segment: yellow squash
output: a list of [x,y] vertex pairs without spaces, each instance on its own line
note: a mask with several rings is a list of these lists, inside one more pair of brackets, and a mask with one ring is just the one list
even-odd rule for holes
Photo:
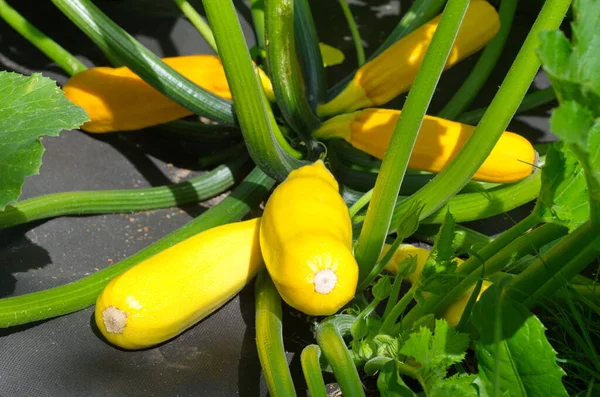
[[[442,16],[438,16],[398,41],[376,57],[359,68],[350,83],[331,101],[318,107],[317,111],[320,116],[329,116],[368,107],[383,105],[402,93],[408,91],[423,61],[425,53]],[[485,1],[479,0],[473,0],[468,8],[446,63],[445,70],[484,47],[496,34],[500,26],[499,16],[494,7]]]
[[[91,120],[80,128],[91,133],[102,133],[120,131],[136,130],[171,121],[194,114],[192,112],[174,102],[156,90],[127,68],[96,67],[81,72],[72,77],[63,88],[66,97],[73,103],[83,108]],[[211,55],[193,55],[168,58],[162,59],[165,63],[196,84],[213,93],[227,99],[232,99],[223,67],[219,58]],[[271,82],[261,69],[257,68],[261,81],[270,100],[274,98]]]
[[95,312],[95,321],[101,332],[110,343],[125,349],[140,349],[158,344],[176,336],[210,314],[238,293],[256,274],[263,265],[259,245],[260,218],[252,220],[224,225],[202,232],[167,249],[131,268],[114,279],[107,285],[97,300]]
[[265,208],[261,224],[260,239],[261,248],[266,267],[281,297],[291,306],[309,315],[329,315],[334,313],[351,300],[355,294],[358,278],[358,266],[352,254],[352,233],[351,222],[348,210],[338,191],[338,184],[321,160],[293,171],[284,182],[275,189]]
[[[326,121],[313,133],[319,139],[342,138],[355,147],[380,159],[384,157],[400,113],[398,110],[372,108],[334,117]],[[475,129],[475,127],[431,116],[425,116],[408,165],[411,168],[436,173],[440,172],[454,157],[464,145]],[[472,179],[481,181],[505,183],[513,182],[523,179],[533,172],[536,159],[536,152],[529,141],[517,134],[509,132],[504,132],[487,159],[477,171]]]
[[[386,270],[392,273],[396,273],[399,264],[404,260],[412,256],[416,256],[417,262],[417,266],[414,272],[406,277],[412,285],[414,284],[420,276],[429,256],[430,251],[426,249],[413,246],[409,244],[402,244],[385,267]],[[441,315],[447,321],[450,326],[456,326],[460,320],[470,297],[476,287],[474,286],[458,297]],[[484,280],[478,298],[479,299],[485,290],[491,286],[491,282]],[[386,244],[382,252],[382,257],[392,246]],[[459,267],[464,262],[461,258],[456,258]],[[430,294],[424,293],[425,297]]]

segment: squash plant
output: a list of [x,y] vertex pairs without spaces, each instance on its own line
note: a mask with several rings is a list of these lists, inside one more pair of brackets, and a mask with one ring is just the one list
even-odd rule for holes
[[[559,29],[572,1],[546,0],[489,107],[465,113],[501,55],[517,8],[517,0],[501,0],[497,5],[483,0],[415,0],[388,38],[366,59],[346,1],[341,0],[355,38],[360,68],[331,88],[325,85],[323,55],[307,0],[251,1],[258,49],[247,48],[232,0],[203,0],[206,21],[185,0],[174,0],[217,51],[219,55],[159,59],[87,0],[51,0],[54,5],[101,49],[114,66],[89,69],[0,0],[0,16],[72,76],[61,92],[47,78],[0,73],[0,86],[8,93],[0,108],[0,164],[10,164],[0,178],[0,227],[6,227],[54,216],[140,211],[189,203],[217,195],[234,185],[234,173],[246,175],[230,196],[188,224],[119,263],[70,284],[20,296],[0,299],[0,327],[9,327],[68,314],[97,303],[96,322],[109,341],[129,350],[146,347],[171,339],[209,314],[256,277],[256,344],[270,395],[288,396],[296,394],[282,344],[282,299],[307,315],[316,339],[301,352],[302,370],[311,395],[326,396],[323,372],[332,373],[344,396],[375,394],[394,396],[568,395],[556,354],[545,335],[545,327],[531,311],[553,298],[570,299],[567,291],[576,291],[592,309],[598,307],[593,281],[579,274],[597,258],[600,208],[600,56],[600,1],[573,1],[573,34],[570,40]],[[38,137],[77,127],[92,133],[115,133],[156,125],[211,140],[223,139],[231,130],[242,136],[242,144],[218,155],[216,169],[184,185],[123,191],[67,192],[17,201],[24,177],[37,171],[43,150]],[[505,130],[515,114],[557,98],[559,105],[552,114],[551,129],[559,138],[541,157],[527,140]],[[475,68],[437,117],[426,114],[442,71],[483,48]],[[532,213],[492,239],[457,224],[500,214],[536,199]],[[552,88],[526,95],[541,65],[552,82]],[[266,206],[264,219],[240,222],[279,182]],[[401,112],[382,108],[390,99],[409,90]],[[468,370],[461,364],[471,350],[478,370]],[[409,239],[431,242],[430,251],[407,245]],[[194,114],[212,122],[180,118]]]

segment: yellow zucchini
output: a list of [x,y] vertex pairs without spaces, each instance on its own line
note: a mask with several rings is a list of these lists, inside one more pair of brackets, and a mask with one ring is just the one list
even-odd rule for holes
[[198,234],[165,250],[133,267],[115,278],[107,285],[97,300],[95,312],[95,321],[101,332],[110,343],[125,349],[140,349],[155,345],[175,337],[220,307],[240,291],[256,274],[262,265],[259,241],[260,218],[219,226]]
[[[319,139],[342,138],[355,147],[378,158],[383,159],[393,133],[397,121],[400,114],[399,110],[371,108],[334,117],[326,121],[314,132],[314,136]],[[432,116],[425,116],[408,165],[412,169],[438,173],[449,163],[464,145],[475,129],[475,127]],[[528,140],[513,132],[504,132],[486,160],[473,176],[473,180],[504,183],[515,182],[528,176],[533,172],[536,159],[536,152]]]
[[[351,82],[334,98],[330,102],[318,106],[317,111],[320,116],[327,116],[354,111],[363,108],[383,105],[402,93],[408,91],[423,61],[425,53],[442,16],[438,16],[398,41],[376,57],[359,68]],[[479,0],[473,0],[468,8],[446,63],[445,69],[449,68],[482,48],[495,36],[499,29],[500,23],[498,14],[492,5],[485,1]]]
[[[414,273],[411,274],[406,277],[412,285],[416,282],[420,276],[429,256],[429,250],[423,248],[415,247],[409,244],[401,244],[400,246],[384,269],[395,274],[400,263],[404,260],[412,256],[416,256],[417,260],[417,267]],[[474,286],[458,297],[441,315],[447,321],[450,326],[456,326],[460,320],[470,297],[476,287]],[[483,280],[482,287],[477,299],[479,299],[485,290],[491,286],[491,281]],[[386,243],[381,255],[382,257],[392,247]],[[456,258],[459,267],[464,262],[461,258]],[[424,292],[423,296],[428,296],[431,294]]]
[[352,254],[352,232],[350,216],[346,206],[338,191],[338,184],[321,160],[293,171],[284,182],[275,189],[265,208],[261,224],[260,239],[261,248],[266,267],[281,297],[291,306],[309,315],[329,315],[336,312],[354,297],[358,279],[358,266]]
[[[171,121],[194,114],[192,112],[174,102],[153,88],[126,67],[113,68],[107,67],[97,67],[83,71],[71,77],[63,88],[66,97],[73,103],[83,108],[91,119],[80,128],[91,133],[136,130]],[[167,64],[194,83],[215,94],[227,99],[232,99],[223,67],[219,58],[211,55],[193,55],[161,59]],[[273,101],[274,97],[270,81],[261,69],[257,68],[260,77],[268,97]]]

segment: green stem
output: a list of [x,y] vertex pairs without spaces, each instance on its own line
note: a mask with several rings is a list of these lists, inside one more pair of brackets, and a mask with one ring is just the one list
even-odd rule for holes
[[402,243],[404,239],[399,237],[397,237],[390,248],[383,257],[376,264],[371,271],[365,278],[364,280],[360,282],[357,288],[357,292],[360,292],[367,288],[370,283],[377,277],[389,262],[392,258]]
[[554,245],[531,265],[512,280],[508,286],[508,293],[510,297],[520,302],[524,302],[531,296],[544,284],[550,281],[556,276],[559,271],[578,266],[581,262],[577,261],[572,265],[566,265],[575,257],[585,251],[588,246],[593,245],[593,241],[597,238],[598,234],[589,220],[574,231]]
[[[534,230],[520,237],[519,231],[523,232],[524,224],[517,224],[472,256],[459,267],[458,272],[466,277],[459,284],[450,291],[442,296],[427,298],[424,303],[411,309],[403,319],[399,327],[405,330],[410,329],[416,320],[425,315],[432,313],[440,313],[476,283],[483,276],[489,276],[503,269],[509,261],[537,251],[543,246],[564,234],[567,230],[559,225],[548,224]],[[486,273],[481,273],[484,266]]]
[[57,287],[19,296],[0,299],[0,328],[4,328],[55,317],[71,313],[85,308],[94,304],[99,294],[110,280],[126,270],[148,258],[198,233],[223,224],[240,220],[245,216],[265,198],[268,192],[274,186],[274,181],[256,167],[232,193],[221,202],[205,212],[184,226],[131,256],[107,268],[74,282]]
[[357,261],[359,265],[359,281],[364,279],[368,275],[379,256],[392,219],[392,214],[407,167],[408,162],[421,125],[434,91],[463,18],[469,4],[469,0],[449,0],[426,53],[421,67],[418,72],[394,131],[390,144],[383,159],[380,173],[377,180],[355,252]]
[[7,4],[5,0],[0,0],[0,17],[5,20],[8,24],[49,58],[56,63],[68,74],[72,76],[86,69],[86,66],[61,46],[47,36],[28,21],[14,9]]
[[318,345],[311,344],[304,348],[301,353],[301,364],[305,380],[307,384],[309,393],[311,397],[328,397],[327,392],[320,365],[320,360],[321,351]]
[[141,189],[120,190],[83,191],[55,193],[32,198],[7,206],[4,211],[0,211],[0,229],[37,220],[53,217],[69,215],[84,215],[142,211],[183,205],[202,201],[219,194],[230,188],[241,176],[248,164],[247,156],[225,165],[220,166],[209,172],[187,181],[172,185]]
[[174,0],[177,5],[188,19],[195,27],[205,40],[216,53],[218,53],[217,47],[212,31],[210,27],[206,21],[193,7],[187,0]]
[[349,209],[350,217],[354,218],[357,213],[369,203],[372,197],[373,189],[371,189],[360,197]]
[[351,33],[351,34],[355,47],[358,65],[360,68],[365,62],[365,55],[361,37],[356,22],[354,18],[351,10],[346,0],[339,0],[339,2]]
[[297,396],[294,386],[288,364],[283,341],[282,328],[283,330],[281,299],[266,270],[262,270],[257,277],[255,288],[255,295],[256,341],[259,359],[270,395],[275,396]]
[[[453,197],[445,204],[426,218],[422,220],[421,224],[433,224],[442,223],[447,212],[449,209],[457,222],[464,222],[482,219],[497,215],[502,214],[535,200],[539,194],[541,186],[541,171],[536,171],[530,176],[518,182],[504,185],[481,192],[459,194]],[[401,216],[401,211],[394,211],[393,223]],[[399,206],[396,207],[400,210]]]
[[524,305],[531,309],[532,308],[540,304],[546,297],[551,296],[557,291],[567,284],[574,276],[578,274],[598,256],[598,252],[596,249],[595,244],[588,244],[572,259],[563,267],[549,280],[538,288],[535,292],[525,299]]
[[416,289],[416,284],[414,284],[400,300],[395,305],[390,311],[387,317],[384,318],[384,321],[379,331],[380,334],[384,334],[397,335],[391,332],[394,327],[395,323],[405,310],[409,303],[413,300]]
[[265,48],[265,11],[264,0],[251,0],[251,13],[258,46],[261,50]]
[[311,137],[311,133],[320,123],[310,104],[306,95],[306,89],[296,51],[296,44],[294,24],[294,17],[295,11],[294,0],[266,0],[266,38],[267,61],[272,79],[274,92],[283,117],[295,132],[301,137],[309,154],[312,152],[313,139]]
[[104,52],[112,55],[151,86],[178,104],[200,115],[224,124],[235,124],[234,110],[232,103],[198,86],[167,65],[158,57],[146,48],[109,18],[89,0],[52,0],[53,4],[58,8]]
[[[548,87],[526,95],[515,113],[522,113],[535,108],[549,103],[556,100],[556,95],[552,86]],[[459,122],[466,124],[474,125],[478,123],[486,112],[488,108],[480,108],[462,114],[458,119]]]
[[386,306],[382,318],[387,318],[398,301],[398,299],[403,278],[400,272],[397,272],[395,276],[394,283],[393,283],[391,292],[386,303]]
[[517,6],[519,0],[503,0],[500,5],[499,11],[500,27],[499,31],[494,37],[486,46],[474,67],[467,78],[458,90],[439,113],[437,116],[445,119],[454,120],[466,109],[467,109],[481,89],[499,60],[510,31]]
[[325,100],[327,86],[324,65],[321,52],[316,28],[308,0],[294,0],[294,17],[295,35],[297,42],[297,52],[300,56],[299,60],[304,78],[307,98],[312,110],[316,109],[317,104]]
[[440,207],[459,191],[471,178],[483,163],[508,125],[531,83],[540,66],[540,61],[535,52],[539,43],[539,33],[543,30],[558,28],[570,4],[570,0],[547,0],[544,5],[492,103],[469,139],[454,159],[429,183],[408,199],[401,204],[400,213],[411,207],[415,203],[419,203],[425,206],[421,216],[425,218]]
[[317,330],[316,339],[325,357],[332,368],[337,381],[344,397],[366,396],[356,367],[342,337],[334,325],[330,323],[320,324]]
[[269,104],[256,74],[234,5],[232,0],[204,0],[203,3],[208,19],[211,24],[223,63],[225,72],[236,107],[238,120],[250,155],[256,164],[266,173],[276,179],[281,181],[285,179],[290,171],[306,164],[289,154],[279,143],[276,135],[280,132],[276,124]]

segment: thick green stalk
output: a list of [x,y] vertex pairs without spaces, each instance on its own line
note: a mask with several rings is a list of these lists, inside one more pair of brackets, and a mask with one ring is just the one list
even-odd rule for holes
[[[538,170],[524,180],[514,183],[501,186],[480,192],[472,193],[462,193],[453,197],[445,204],[426,218],[422,220],[421,224],[435,224],[442,223],[447,212],[449,209],[457,222],[464,222],[486,218],[510,211],[534,200],[538,197],[541,186],[541,170]],[[401,211],[394,211],[393,224],[398,220],[401,215]],[[400,210],[400,206],[395,207]]]
[[174,0],[177,5],[188,19],[194,26],[203,37],[205,40],[216,53],[218,53],[218,51],[211,28],[206,21],[193,7],[187,0]]
[[499,9],[500,29],[493,39],[488,43],[468,77],[454,94],[437,116],[445,119],[454,120],[466,109],[467,109],[481,89],[499,60],[510,31],[517,6],[519,0],[502,0]]
[[233,186],[236,181],[240,180],[243,173],[249,164],[247,156],[243,156],[238,159],[195,178],[177,184],[143,189],[83,191],[55,193],[32,198],[7,206],[4,211],[0,211],[0,229],[41,219],[59,216],[101,214],[142,211],[183,205],[202,201],[221,193]]
[[334,325],[330,323],[320,324],[317,330],[316,339],[325,357],[332,368],[337,381],[344,397],[353,397],[357,396],[364,397],[365,395],[361,381],[356,367],[342,337]]
[[35,27],[14,9],[7,4],[5,0],[0,0],[0,17],[3,19],[14,29],[49,58],[60,66],[67,74],[72,75],[76,74],[86,69],[86,66],[61,46]]
[[306,163],[293,157],[278,143],[276,130],[279,132],[262,87],[255,71],[232,0],[203,0],[204,7],[212,27],[232,95],[236,106],[237,116],[250,155],[256,164],[267,174],[280,181],[284,180],[290,171],[301,166]]
[[574,231],[562,239],[541,256],[531,265],[512,280],[507,287],[509,296],[518,301],[523,302],[531,296],[544,284],[550,281],[565,267],[577,266],[581,263],[578,260],[573,266],[566,265],[575,257],[585,251],[586,247],[593,245],[593,241],[597,238],[598,234],[593,226],[590,220],[580,226]]
[[244,217],[264,199],[275,182],[256,167],[245,179],[228,197],[181,228],[166,236],[135,254],[107,268],[74,282],[57,287],[19,296],[0,299],[0,328],[4,328],[55,317],[71,313],[85,308],[95,303],[97,297],[110,280],[126,270],[148,258],[198,233],[223,224],[238,221]]
[[[535,108],[549,103],[556,100],[556,95],[552,86],[548,87],[526,95],[516,111],[517,114],[522,113]],[[487,110],[487,108],[479,108],[462,114],[458,119],[459,122],[466,124],[474,125],[479,122]]]
[[429,183],[408,199],[401,204],[400,213],[418,203],[425,205],[421,216],[425,218],[440,207],[459,191],[468,182],[485,160],[508,125],[531,83],[540,66],[540,61],[535,52],[539,43],[539,33],[543,30],[558,28],[570,4],[570,0],[548,0],[544,5],[506,77],[493,101],[470,138],[452,161]]
[[262,270],[257,277],[255,288],[255,301],[256,341],[258,354],[260,362],[270,395],[275,397],[284,396],[296,396],[296,393],[289,368],[284,347],[282,331],[283,327],[282,316],[281,299],[266,270]]
[[523,304],[529,308],[532,308],[540,304],[546,297],[551,296],[567,284],[572,278],[578,274],[594,260],[598,256],[598,252],[596,248],[595,244],[588,244],[572,259],[565,265],[549,280],[538,288],[535,292],[526,298]]
[[324,381],[320,365],[320,360],[321,351],[318,345],[311,344],[307,346],[302,350],[301,357],[301,364],[305,380],[308,387],[308,390],[311,397],[327,397],[327,390]]
[[355,46],[356,53],[358,66],[362,66],[365,62],[365,55],[364,48],[362,44],[362,40],[356,22],[354,18],[351,10],[346,0],[339,0],[339,2],[351,33],[352,38]]
[[200,115],[224,124],[235,124],[234,112],[232,103],[198,86],[167,65],[158,57],[142,45],[109,18],[89,0],[51,0],[58,8],[104,52],[111,54],[151,86],[180,105]]
[[324,66],[316,28],[313,18],[308,0],[294,0],[294,21],[297,55],[298,55],[304,78],[307,98],[312,110],[316,109],[317,104],[325,100],[327,87]]
[[310,104],[306,95],[306,89],[296,51],[296,44],[294,24],[294,17],[295,11],[294,0],[266,0],[266,39],[267,61],[275,95],[283,117],[291,127],[301,138],[310,154],[312,150],[313,141],[310,134],[320,123]]
[[450,291],[442,296],[429,298],[421,305],[416,306],[407,313],[395,330],[411,328],[414,322],[423,316],[432,313],[440,313],[476,283],[482,276],[482,268],[485,268],[484,276],[489,276],[503,269],[511,259],[515,260],[523,256],[537,251],[543,246],[566,233],[566,228],[556,225],[548,224],[535,229],[529,233],[519,237],[518,232],[523,230],[526,225],[522,223],[502,234],[496,239],[473,255],[459,267],[458,272],[466,277],[459,284]]
[[[470,193],[462,193],[453,197],[444,205],[421,221],[421,224],[438,224],[442,223],[447,212],[449,209],[457,222],[465,222],[482,219],[497,215],[502,214],[535,200],[539,194],[541,186],[541,171],[536,171],[527,178],[515,183],[503,185],[486,190]],[[392,224],[397,224],[401,215],[402,201],[395,206],[392,219]],[[359,208],[350,209],[357,212],[365,205],[367,197],[362,197]],[[355,216],[353,220],[357,222],[364,220],[365,216]],[[399,200],[405,200],[406,197],[399,196]]]
[[469,4],[469,0],[449,0],[438,26],[426,53],[421,67],[416,77],[396,126],[389,146],[382,162],[381,170],[374,188],[373,195],[355,251],[356,258],[359,265],[359,281],[365,278],[377,260],[382,249],[384,240],[389,230],[393,211],[414,144],[434,91],[463,18]]

